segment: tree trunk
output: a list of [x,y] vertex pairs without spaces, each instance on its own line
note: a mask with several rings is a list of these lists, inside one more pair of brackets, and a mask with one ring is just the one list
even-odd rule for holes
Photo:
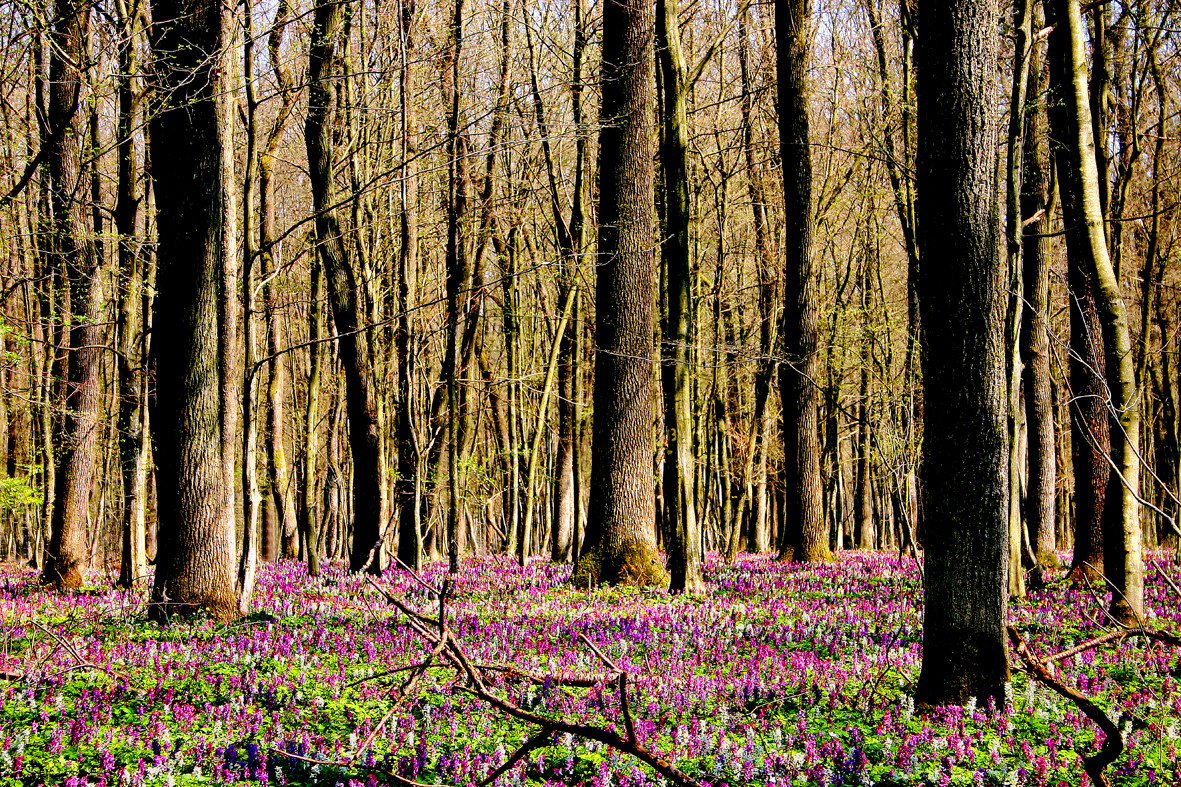
[[1086,85],[1084,32],[1078,0],[1053,0],[1056,27],[1049,40],[1060,108],[1056,110],[1061,120],[1055,132],[1060,146],[1057,156],[1068,252],[1072,265],[1085,266],[1100,321],[1104,354],[1104,388],[1099,404],[1109,425],[1111,474],[1108,479],[1102,518],[1104,569],[1113,591],[1112,616],[1128,625],[1139,625],[1143,615],[1143,574],[1138,506],[1139,482],[1139,438],[1140,420],[1132,352],[1126,314],[1117,279],[1108,254],[1103,207]]
[[807,562],[831,560],[821,488],[816,376],[818,368],[815,280],[812,259],[812,169],[809,133],[807,71],[811,36],[809,0],[779,0],[776,4],[776,30],[779,43],[777,62],[780,147],[783,169],[786,217],[785,244],[787,257],[784,294],[784,362],[779,372],[784,421],[785,473],[788,483],[785,519],[786,537],[780,557]]
[[[1067,9],[1056,1],[1045,4],[1047,23],[1056,27],[1048,42],[1050,93],[1048,103],[1050,144],[1058,179],[1064,224],[1068,230],[1067,244],[1070,321],[1070,362],[1069,371],[1072,461],[1075,513],[1072,576],[1078,579],[1098,579],[1104,572],[1102,519],[1111,467],[1108,461],[1110,435],[1106,399],[1104,346],[1096,304],[1092,265],[1084,259],[1088,235],[1069,230],[1084,220],[1079,189],[1069,187],[1070,181],[1080,176],[1070,170],[1081,166],[1070,151],[1077,146],[1080,133],[1077,114],[1072,109],[1074,98],[1072,47]],[[1085,132],[1090,133],[1089,112]]]
[[[324,358],[323,333],[323,320],[320,303],[322,274],[319,260],[313,260],[310,273],[311,287],[308,314],[309,367],[304,418],[303,453],[301,526],[307,547],[306,552],[309,574],[317,577],[319,573],[321,554],[328,554],[328,548],[320,549],[321,535],[317,522],[316,505],[316,479],[317,455],[319,447],[319,408],[322,394],[320,380]],[[328,444],[331,449],[331,437]]]
[[415,366],[412,345],[411,304],[416,301],[413,278],[418,273],[418,180],[416,158],[418,151],[418,127],[415,91],[416,83],[413,63],[417,52],[413,31],[416,15],[416,0],[402,0],[399,13],[401,58],[399,97],[401,106],[401,139],[403,158],[403,170],[399,183],[401,244],[398,257],[397,300],[398,317],[394,338],[398,367],[397,410],[395,427],[398,459],[398,479],[395,492],[399,534],[398,561],[403,566],[418,570],[422,560],[422,534],[419,520],[418,487],[419,449],[414,427],[413,404]]
[[59,455],[48,547],[43,566],[42,581],[63,591],[80,588],[88,556],[85,542],[92,488],[95,484],[98,444],[103,295],[92,228],[87,226],[86,201],[90,179],[81,162],[84,135],[79,110],[83,87],[82,65],[88,58],[86,46],[90,6],[59,2],[51,33],[48,132],[43,143],[48,149],[52,259],[69,291],[65,395],[61,403],[65,413],[57,445]]
[[236,527],[233,490],[226,473],[225,409],[239,404],[224,402],[227,346],[222,327],[222,302],[237,295],[225,289],[225,269],[236,265],[233,247],[235,212],[229,193],[233,187],[230,131],[232,9],[212,0],[180,3],[175,0],[153,0],[152,54],[156,62],[156,93],[164,103],[156,110],[150,123],[159,238],[156,308],[152,351],[156,380],[153,414],[159,530],[151,615],[156,620],[202,608],[223,622],[239,615],[233,572]]
[[993,0],[930,0],[921,6],[922,31],[917,50],[919,147],[917,153],[919,247],[925,262],[919,279],[923,327],[925,426],[923,465],[925,505],[925,605],[922,666],[915,699],[927,705],[964,704],[972,697],[1002,705],[1009,674],[1005,642],[1007,538],[1005,432],[1004,279],[998,259],[999,216],[996,179],[998,8]]
[[349,3],[318,4],[315,8],[309,64],[309,102],[304,131],[312,186],[316,236],[338,339],[339,354],[344,373],[350,451],[354,471],[352,496],[353,540],[350,555],[350,570],[356,572],[367,568],[369,573],[380,575],[382,568],[381,542],[382,476],[376,398],[371,368],[362,331],[355,275],[348,257],[334,205],[332,177],[333,157],[332,130],[328,115],[335,75],[336,48]]
[[1046,105],[1043,96],[1048,85],[1048,69],[1042,67],[1043,56],[1040,47],[1035,47],[1029,76],[1030,94],[1040,97],[1026,112],[1023,159],[1024,169],[1020,205],[1024,236],[1022,243],[1023,287],[1025,306],[1022,322],[1021,343],[1024,374],[1027,435],[1027,485],[1025,514],[1038,569],[1058,566],[1055,533],[1057,471],[1048,328],[1050,274],[1053,253],[1050,237],[1050,220],[1054,210],[1047,136]]
[[146,507],[146,418],[147,395],[143,368],[147,357],[147,333],[144,329],[148,293],[144,280],[146,269],[137,237],[141,199],[137,192],[137,156],[132,135],[137,119],[137,98],[133,85],[134,75],[138,69],[135,46],[140,27],[133,13],[118,3],[120,30],[117,57],[119,65],[118,192],[114,218],[118,239],[118,284],[120,288],[117,333],[120,351],[116,364],[119,398],[117,425],[124,498],[122,517],[122,548],[119,587],[132,588],[146,577],[147,565],[145,513]]
[[667,311],[662,354],[665,447],[662,520],[666,531],[671,537],[669,547],[670,591],[694,594],[704,592],[700,535],[695,516],[693,438],[693,408],[689,352],[692,336],[690,225],[692,218],[689,190],[687,96],[686,68],[680,40],[678,0],[656,0],[656,31],[664,93],[662,169],[664,182],[665,238],[661,249],[667,277]]
[[653,14],[651,6],[607,0],[603,8],[602,81],[602,124],[600,134],[599,236],[596,281],[596,350],[591,486],[585,547],[572,577],[576,586],[589,583],[665,585],[668,580],[655,544],[655,500],[652,482],[653,290],[653,144],[650,124],[653,113]]

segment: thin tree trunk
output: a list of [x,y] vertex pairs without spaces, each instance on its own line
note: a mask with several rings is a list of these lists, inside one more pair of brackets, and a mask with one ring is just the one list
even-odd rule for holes
[[1108,255],[1103,208],[1086,85],[1084,32],[1078,0],[1054,0],[1056,27],[1049,40],[1062,105],[1058,157],[1068,253],[1087,269],[1102,330],[1105,392],[1101,404],[1109,424],[1111,473],[1107,485],[1102,521],[1104,570],[1113,590],[1111,615],[1127,625],[1139,625],[1143,616],[1143,572],[1138,508],[1139,480],[1138,450],[1140,421],[1132,353],[1127,318],[1116,275]]
[[332,133],[328,115],[338,39],[349,3],[318,4],[315,10],[309,64],[309,105],[305,129],[305,140],[310,167],[318,251],[323,264],[329,299],[337,332],[339,352],[344,374],[350,450],[354,472],[352,490],[353,541],[350,556],[350,571],[357,572],[367,567],[369,573],[380,575],[382,570],[381,539],[382,480],[376,397],[374,382],[362,332],[355,275],[347,254],[342,233],[334,208],[332,176]]
[[1032,0],[1018,0],[1014,3],[1013,18],[1015,35],[1007,144],[1006,181],[1006,240],[1009,285],[1005,327],[1007,403],[1007,500],[1009,558],[1008,563],[1008,584],[1010,596],[1022,599],[1025,595],[1024,568],[1021,557],[1023,525],[1021,492],[1022,476],[1021,431],[1022,427],[1021,382],[1023,371],[1020,337],[1024,311],[1023,262],[1023,235],[1021,231],[1020,199],[1022,188],[1026,101],[1032,42]]
[[416,0],[402,0],[399,12],[399,25],[401,62],[399,96],[401,111],[401,136],[403,168],[399,182],[401,242],[398,261],[397,294],[397,325],[394,337],[398,367],[396,434],[398,461],[398,480],[395,493],[399,533],[398,560],[401,565],[418,571],[422,560],[422,534],[419,518],[418,495],[419,449],[414,426],[414,377],[416,373],[412,344],[411,304],[417,300],[414,286],[418,265],[418,172],[415,157],[418,151],[418,125],[415,93],[416,83],[413,62],[417,52],[414,30],[416,15]]
[[1055,534],[1057,469],[1048,328],[1051,257],[1050,220],[1054,212],[1052,175],[1048,149],[1046,107],[1043,97],[1048,85],[1048,69],[1042,66],[1043,53],[1035,46],[1029,77],[1030,92],[1039,97],[1036,104],[1025,112],[1027,127],[1024,137],[1024,174],[1021,191],[1020,212],[1025,237],[1022,241],[1024,309],[1021,338],[1024,373],[1027,434],[1027,489],[1025,513],[1038,571],[1058,565]]
[[681,44],[678,0],[656,0],[656,32],[664,93],[662,169],[664,178],[665,238],[662,251],[667,278],[667,319],[665,325],[662,359],[665,447],[662,521],[671,538],[669,546],[670,591],[692,594],[703,593],[702,552],[695,515],[693,437],[693,408],[689,351],[692,334],[690,224],[693,216],[689,190],[687,97],[689,86]]
[[145,524],[146,473],[145,452],[146,390],[143,384],[147,350],[147,333],[144,328],[146,289],[144,285],[145,267],[137,234],[142,196],[138,194],[137,171],[138,162],[132,133],[135,125],[138,99],[132,82],[138,69],[135,44],[139,31],[137,2],[129,6],[122,2],[116,4],[120,29],[117,56],[119,65],[118,174],[118,193],[114,216],[118,240],[118,285],[120,289],[117,330],[120,352],[116,362],[117,387],[119,394],[117,425],[124,494],[122,518],[122,552],[118,586],[129,589],[146,577],[147,563]]

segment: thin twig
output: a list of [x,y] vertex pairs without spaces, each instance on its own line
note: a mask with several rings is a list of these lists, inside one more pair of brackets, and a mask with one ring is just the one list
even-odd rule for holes
[[1155,568],[1160,575],[1169,585],[1177,595],[1179,600],[1181,600],[1181,590],[1167,574],[1159,564],[1155,561],[1151,561],[1151,565]]

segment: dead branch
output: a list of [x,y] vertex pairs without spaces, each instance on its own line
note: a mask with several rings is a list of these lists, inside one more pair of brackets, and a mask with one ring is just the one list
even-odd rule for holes
[[1178,596],[1178,599],[1181,599],[1181,590],[1167,574],[1163,569],[1156,561],[1152,561],[1151,563],[1158,573],[1166,582]]
[[[1099,753],[1082,758],[1084,769],[1096,787],[1110,787],[1103,770],[1124,751],[1123,739],[1115,723],[1089,698],[1058,680],[1050,671],[1044,663],[1033,656],[1020,634],[1014,626],[1008,626],[1008,633],[1016,653],[1034,678],[1073,702],[1104,731],[1105,739]],[[1127,632],[1116,632],[1123,635]]]
[[553,733],[553,727],[546,727],[539,733],[528,740],[501,766],[480,783],[480,787],[486,787],[491,784],[502,775],[506,773],[532,751],[547,746]]
[[[397,699],[348,762],[320,761],[272,749],[278,753],[301,760],[340,767],[358,767],[356,760],[372,743],[392,714],[409,698],[420,677],[440,659],[455,672],[457,680],[466,682],[456,689],[474,696],[493,708],[515,719],[540,728],[539,732],[528,739],[506,761],[480,784],[485,787],[506,773],[532,751],[550,745],[553,735],[560,732],[601,743],[618,751],[636,757],[678,787],[705,787],[639,742],[631,713],[627,671],[619,667],[584,635],[579,638],[610,671],[605,675],[568,674],[555,676],[543,675],[504,664],[478,665],[473,662],[447,623],[447,604],[453,589],[451,578],[445,578],[440,589],[431,589],[439,598],[438,619],[433,619],[413,609],[375,582],[371,576],[365,578],[393,606],[405,615],[408,627],[431,648],[429,656],[414,666],[384,673],[388,675],[403,671],[413,672],[397,691]],[[502,678],[515,678],[535,683],[596,689],[615,682],[618,688],[624,736],[606,727],[550,718],[521,707],[516,703],[493,692],[490,686],[496,684],[490,673]],[[379,768],[360,766],[383,773],[405,787],[415,787],[416,783]],[[426,585],[425,581],[414,575],[421,585]]]
[[1043,664],[1057,662],[1110,642],[1118,643],[1130,637],[1143,637],[1181,648],[1181,638],[1167,633],[1141,628],[1135,628],[1109,632],[1056,654],[1042,659]]

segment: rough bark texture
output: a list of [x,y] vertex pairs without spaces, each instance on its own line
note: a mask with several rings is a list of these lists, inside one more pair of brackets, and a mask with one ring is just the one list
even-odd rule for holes
[[81,146],[85,136],[79,110],[83,81],[81,66],[85,61],[89,6],[66,0],[57,4],[50,51],[50,82],[47,139],[52,238],[52,258],[57,274],[68,289],[69,321],[65,334],[68,340],[63,423],[56,443],[60,452],[55,480],[50,534],[41,580],[62,590],[81,587],[87,555],[86,535],[92,486],[95,478],[99,431],[98,412],[100,391],[102,290],[92,229],[87,226],[86,203],[90,178],[81,163]]
[[652,476],[653,438],[653,332],[654,212],[652,119],[653,115],[653,11],[650,5],[622,0],[606,0],[603,12],[602,77],[602,127],[600,133],[599,237],[596,282],[596,348],[591,482],[586,541],[572,579],[577,586],[589,583],[664,585],[668,580],[655,544],[655,496]]
[[159,528],[152,613],[157,618],[204,608],[217,619],[230,620],[239,614],[233,574],[236,527],[232,485],[228,484],[225,468],[222,302],[237,295],[224,290],[224,268],[235,265],[232,248],[226,248],[234,214],[227,192],[231,187],[229,78],[234,69],[224,54],[232,37],[232,12],[216,0],[157,0],[152,3],[153,26],[151,40],[160,105],[150,124],[160,245],[152,353],[156,377],[153,417]]
[[777,59],[780,146],[783,168],[786,221],[785,235],[784,342],[785,359],[780,371],[780,387],[784,413],[785,475],[788,484],[785,514],[785,531],[780,556],[808,562],[832,559],[823,513],[818,424],[818,388],[815,383],[818,367],[817,330],[812,252],[813,209],[812,202],[812,172],[807,101],[808,93],[806,76],[811,35],[808,0],[780,0],[776,3]]
[[1004,282],[998,259],[997,140],[997,5],[991,0],[928,0],[921,7],[922,28],[917,52],[919,141],[917,155],[919,244],[924,262],[919,281],[922,308],[926,421],[923,462],[925,505],[925,609],[922,666],[915,699],[930,705],[963,704],[971,697],[1003,703],[1003,688],[1009,677],[1005,640],[1007,533],[1005,449]]
[[1050,238],[1051,184],[1045,101],[1041,99],[1048,85],[1048,69],[1041,67],[1041,47],[1035,47],[1030,69],[1030,94],[1040,97],[1027,111],[1023,158],[1024,174],[1020,204],[1022,221],[1031,221],[1024,229],[1023,248],[1023,286],[1025,305],[1022,323],[1021,344],[1025,390],[1025,412],[1027,428],[1027,484],[1025,516],[1038,567],[1057,566],[1055,531],[1057,472],[1048,326],[1050,268],[1052,264],[1052,246]]
[[359,335],[361,308],[358,303],[356,282],[333,206],[332,167],[333,159],[332,130],[328,121],[336,43],[348,3],[325,3],[315,9],[309,65],[309,107],[304,129],[316,218],[315,224],[319,255],[322,261],[332,315],[338,334],[339,354],[344,373],[350,449],[353,466],[353,541],[350,553],[350,570],[355,572],[367,565],[370,573],[381,574],[381,554],[369,555],[381,540],[381,514],[382,476],[376,399],[373,378],[363,336]]

